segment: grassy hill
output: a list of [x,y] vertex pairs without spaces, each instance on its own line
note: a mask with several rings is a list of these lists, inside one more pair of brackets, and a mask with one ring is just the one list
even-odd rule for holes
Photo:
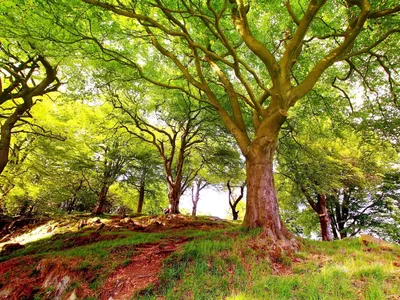
[[[6,243],[29,241],[24,248],[4,253],[0,258],[0,299],[204,299],[400,299],[400,248],[394,245],[362,244],[358,238],[331,242],[301,240],[301,249],[295,253],[281,252],[257,230],[248,231],[233,223],[212,218],[166,217],[119,218],[113,217],[99,219],[82,216],[52,220],[35,228],[30,227],[6,237]],[[35,236],[44,238],[33,242]]]

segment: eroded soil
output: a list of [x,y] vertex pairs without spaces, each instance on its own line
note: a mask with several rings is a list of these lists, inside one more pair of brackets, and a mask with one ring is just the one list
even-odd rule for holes
[[[75,233],[57,234],[42,242],[38,242],[39,246],[23,250],[25,255],[12,258],[5,257],[6,261],[0,262],[0,299],[84,299],[89,297],[99,299],[128,299],[151,285],[157,285],[163,261],[172,253],[190,239],[179,233],[186,229],[197,229],[206,230],[225,226],[224,222],[217,220],[195,220],[191,218],[180,216],[167,217],[163,216],[158,218],[148,217],[138,219],[124,218],[111,218],[105,222],[93,218],[74,222],[74,226],[80,227]],[[172,229],[172,234],[155,242],[138,244],[124,244],[110,248],[107,257],[102,261],[92,261],[90,256],[86,257],[70,255],[63,256],[64,251],[73,250],[80,247],[90,247],[100,242],[129,238],[129,231],[138,231],[144,234],[167,231]],[[20,234],[30,234],[19,229]],[[18,238],[18,233],[13,235]]]
[[115,300],[121,299],[126,299],[149,286],[157,283],[160,269],[161,269],[163,260],[173,252],[176,251],[179,246],[187,242],[189,238],[179,237],[178,237],[165,240],[160,243],[151,243],[139,245],[135,247],[136,253],[132,258],[130,262],[127,266],[121,267],[114,271],[106,280],[103,291],[100,298],[106,300],[111,298]]

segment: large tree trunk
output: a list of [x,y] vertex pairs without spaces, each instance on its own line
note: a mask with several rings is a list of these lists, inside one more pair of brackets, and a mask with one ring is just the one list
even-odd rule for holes
[[1,126],[0,150],[0,174],[2,173],[8,163],[9,159],[9,154],[11,139],[12,130],[18,120],[22,117],[24,113],[32,107],[33,103],[32,99],[28,97],[23,99],[25,103],[18,105],[14,112],[7,118]]
[[281,220],[278,205],[276,192],[273,175],[273,158],[276,147],[276,142],[261,142],[258,144],[252,145],[246,157],[247,185],[246,212],[244,219],[244,226],[250,228],[263,227],[269,237],[275,241],[288,241],[292,236],[288,231]]
[[103,186],[98,196],[98,200],[95,209],[93,210],[93,214],[97,215],[103,213],[103,209],[106,199],[106,198],[108,191],[109,187],[107,185],[103,185]]
[[6,166],[8,162],[9,158],[9,152],[11,136],[11,127],[7,125],[9,124],[5,124],[1,127],[1,131],[0,152],[0,174],[2,173]]
[[144,202],[145,190],[145,181],[141,179],[139,191],[139,196],[137,210],[137,214],[141,214],[142,212]]
[[174,185],[170,185],[169,188],[168,198],[169,200],[169,206],[166,212],[169,214],[178,214],[180,213],[179,208],[179,203],[181,195],[181,186],[179,182],[179,184],[175,183]]

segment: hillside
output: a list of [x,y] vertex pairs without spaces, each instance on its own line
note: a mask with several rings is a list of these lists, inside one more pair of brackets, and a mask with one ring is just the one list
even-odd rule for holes
[[[214,218],[202,217],[195,219],[183,216],[126,218],[111,217],[97,218],[80,215],[44,221],[35,226],[29,225],[0,240],[3,251],[0,261],[0,299],[237,299],[400,299],[400,248],[394,245],[362,244],[358,238],[331,242],[301,240],[301,249],[293,254],[281,252],[265,239],[259,230],[247,231],[235,224]],[[5,244],[17,243],[26,244],[20,249],[7,251]]]

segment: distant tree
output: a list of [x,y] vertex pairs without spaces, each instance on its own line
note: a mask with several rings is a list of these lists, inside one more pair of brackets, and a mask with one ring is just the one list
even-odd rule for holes
[[[278,164],[280,192],[288,193],[285,198],[295,206],[306,203],[318,217],[322,240],[330,240],[355,235],[361,231],[379,227],[375,220],[384,213],[389,218],[390,213],[388,209],[385,192],[383,190],[383,178],[381,174],[393,171],[393,163],[397,160],[394,150],[385,141],[382,145],[376,137],[374,141],[365,140],[363,132],[356,132],[348,125],[341,127],[335,128],[332,119],[319,117],[311,122],[297,122],[295,127],[289,124],[287,130],[291,133],[282,138],[278,158]],[[294,214],[299,213],[294,210]]]
[[151,146],[144,143],[137,145],[135,150],[128,164],[124,175],[127,179],[124,179],[128,185],[132,186],[136,189],[138,196],[137,206],[136,210],[137,214],[142,214],[146,195],[151,195],[153,199],[156,193],[154,187],[160,188],[159,181],[163,180],[162,172],[163,174],[162,166],[157,153]]
[[246,186],[246,181],[245,181],[237,188],[239,188],[239,192],[236,196],[234,193],[234,186],[231,186],[231,181],[230,178],[227,182],[228,193],[229,203],[231,209],[233,220],[238,220],[239,212],[237,209],[239,202],[243,199],[245,186]]
[[343,187],[335,194],[329,195],[327,199],[332,225],[332,231],[336,239],[355,236],[361,232],[374,233],[378,233],[380,237],[390,238],[395,241],[399,240],[400,236],[399,232],[400,226],[399,220],[396,216],[399,212],[399,201],[398,190],[392,190],[400,186],[400,181],[389,174],[383,177],[382,181],[374,186],[367,187],[351,186]]
[[[188,164],[189,160],[199,148],[208,138],[207,126],[211,123],[206,110],[200,105],[195,104],[182,96],[178,96],[174,106],[166,109],[165,103],[160,104],[156,104],[153,111],[146,112],[138,107],[136,98],[122,97],[114,94],[113,102],[115,107],[121,110],[125,117],[119,120],[120,127],[125,129],[128,133],[144,142],[148,143],[154,147],[158,152],[161,158],[164,169],[165,177],[168,187],[168,192],[169,206],[166,213],[176,214],[179,213],[179,202],[182,195],[187,189],[202,167],[196,164]],[[170,108],[174,107],[175,111]]]
[[116,141],[105,141],[105,144],[98,145],[98,151],[96,151],[96,156],[95,161],[100,163],[96,165],[96,170],[98,182],[97,181],[98,188],[92,187],[88,180],[88,183],[92,190],[97,194],[98,198],[97,203],[93,211],[94,214],[99,214],[103,213],[104,205],[106,202],[110,186],[117,180],[119,176],[123,174],[123,168],[127,165],[128,159],[121,154],[122,150],[125,145]]
[[200,199],[200,192],[209,185],[209,182],[208,182],[203,178],[201,176],[197,176],[192,182],[191,189],[192,212],[192,216],[196,216],[197,212],[197,206]]

